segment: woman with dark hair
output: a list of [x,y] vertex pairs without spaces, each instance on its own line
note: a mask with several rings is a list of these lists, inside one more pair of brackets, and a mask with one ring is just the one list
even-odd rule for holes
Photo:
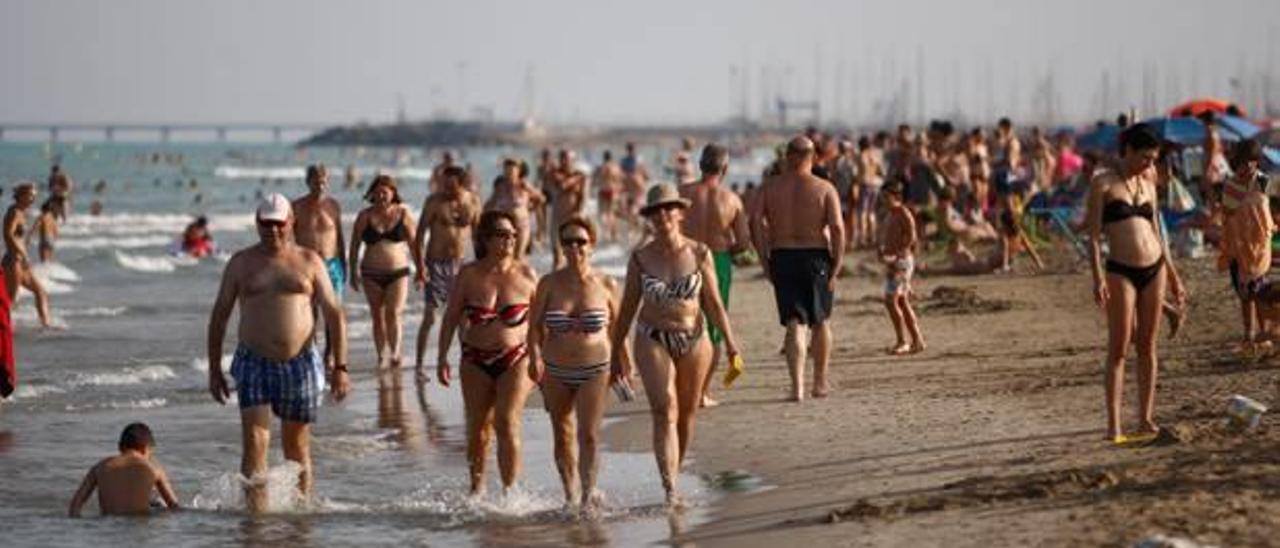
[[[598,440],[610,382],[627,382],[610,374],[611,346],[609,328],[616,325],[618,309],[618,286],[611,276],[593,270],[590,258],[598,239],[596,227],[583,217],[571,217],[559,225],[558,235],[567,265],[541,278],[534,297],[528,339],[530,358],[530,377],[541,386],[554,432],[555,461],[561,477],[567,505],[580,505],[589,510],[597,509],[601,498],[595,490],[598,462]],[[629,361],[625,346],[621,355]]]
[[731,365],[738,358],[738,350],[728,317],[718,292],[714,264],[707,246],[682,235],[681,225],[689,200],[681,197],[673,184],[660,184],[649,189],[645,206],[639,210],[652,227],[653,237],[634,251],[628,264],[624,294],[612,339],[614,375],[625,379],[630,377],[630,369],[623,351],[627,332],[633,319],[637,320],[633,351],[653,416],[654,450],[668,504],[679,504],[675,483],[677,473],[687,452],[694,429],[694,415],[700,405],[704,380],[710,369],[712,349],[704,328],[702,311],[723,334],[726,351]]
[[449,386],[452,377],[448,356],[454,333],[460,329],[461,363],[458,370],[465,408],[471,495],[481,495],[485,489],[485,463],[491,429],[496,430],[498,461],[504,493],[514,484],[520,473],[520,418],[531,384],[526,374],[528,310],[536,285],[536,274],[530,266],[517,258],[516,250],[519,234],[516,221],[509,212],[487,211],[481,215],[474,238],[475,261],[463,266],[457,275],[444,312],[438,343],[437,377],[443,386]]
[[[1157,336],[1166,284],[1180,307],[1185,302],[1186,294],[1156,220],[1158,209],[1154,165],[1159,154],[1160,138],[1149,125],[1140,123],[1125,129],[1119,139],[1121,158],[1116,171],[1102,171],[1090,188],[1088,221],[1095,302],[1106,310],[1108,322],[1108,348],[1106,366],[1107,439],[1118,444],[1133,440],[1152,439],[1160,431],[1154,420],[1155,391],[1157,371]],[[1122,430],[1120,414],[1124,376],[1125,355],[1131,340],[1136,340],[1139,393],[1139,435],[1125,436]],[[1100,249],[1104,236],[1110,251],[1104,265]]]
[[33,183],[21,183],[14,190],[14,204],[9,207],[3,219],[3,234],[6,251],[0,262],[4,269],[7,295],[12,302],[20,286],[26,288],[33,293],[40,322],[43,328],[51,328],[48,295],[40,281],[33,273],[26,247],[25,236],[28,230],[26,212],[36,201],[37,192]]
[[[379,175],[371,182],[364,198],[372,205],[360,211],[356,218],[351,239],[348,265],[360,264],[358,269],[352,269],[350,284],[355,291],[364,291],[369,305],[378,368],[382,367],[384,356],[389,356],[390,367],[398,367],[401,362],[402,318],[409,286],[411,267],[410,249],[414,246],[415,222],[407,208],[402,205],[396,183],[389,175]],[[366,249],[361,260],[361,246]]]

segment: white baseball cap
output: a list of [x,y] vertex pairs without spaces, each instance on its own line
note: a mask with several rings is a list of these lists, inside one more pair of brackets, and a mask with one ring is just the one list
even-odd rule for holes
[[264,198],[259,204],[256,211],[257,220],[285,222],[292,216],[292,208],[289,200],[279,193],[272,193],[264,197]]

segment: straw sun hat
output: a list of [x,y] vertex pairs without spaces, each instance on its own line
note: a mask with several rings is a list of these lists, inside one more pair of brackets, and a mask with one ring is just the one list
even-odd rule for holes
[[675,186],[669,183],[663,183],[652,186],[648,191],[645,205],[640,210],[641,215],[647,216],[659,208],[665,206],[674,204],[684,208],[690,207],[691,201],[680,196],[678,191]]

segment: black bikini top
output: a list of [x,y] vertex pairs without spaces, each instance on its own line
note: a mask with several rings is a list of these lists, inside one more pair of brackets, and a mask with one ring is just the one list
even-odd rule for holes
[[1154,223],[1154,210],[1151,202],[1149,201],[1137,206],[1123,200],[1117,199],[1106,201],[1103,208],[1102,215],[1103,224],[1108,224],[1121,221],[1136,216],[1144,218]]
[[395,225],[386,231],[380,231],[375,228],[371,222],[366,224],[365,228],[361,235],[363,242],[371,245],[383,240],[393,242],[405,242],[408,238],[408,232],[402,215]]

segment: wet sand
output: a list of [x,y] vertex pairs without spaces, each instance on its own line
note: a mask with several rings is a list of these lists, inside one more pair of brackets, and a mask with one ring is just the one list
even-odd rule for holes
[[[1178,263],[1192,293],[1189,320],[1178,339],[1170,342],[1162,325],[1156,418],[1172,435],[1161,445],[1119,449],[1104,441],[1103,374],[1105,319],[1093,304],[1086,265],[1059,262],[1050,274],[917,278],[913,290],[925,300],[917,304],[929,350],[918,357],[890,358],[883,351],[893,343],[892,330],[878,298],[882,281],[866,274],[841,279],[833,323],[832,393],[829,399],[784,403],[789,384],[784,362],[777,353],[782,337],[769,287],[755,268],[738,270],[731,315],[747,360],[747,372],[732,389],[717,391],[724,405],[701,413],[688,469],[707,477],[738,469],[760,476],[773,489],[725,497],[713,508],[711,521],[675,538],[702,546],[861,545],[1128,545],[1157,533],[1221,545],[1280,545],[1280,433],[1269,414],[1255,432],[1241,433],[1225,427],[1226,398],[1239,392],[1269,405],[1276,401],[1279,359],[1246,359],[1232,351],[1240,333],[1238,304],[1210,259]],[[615,409],[635,419],[610,427],[611,448],[648,451],[649,421],[641,409]],[[1130,357],[1123,409],[1126,429],[1136,429],[1136,383]]]

